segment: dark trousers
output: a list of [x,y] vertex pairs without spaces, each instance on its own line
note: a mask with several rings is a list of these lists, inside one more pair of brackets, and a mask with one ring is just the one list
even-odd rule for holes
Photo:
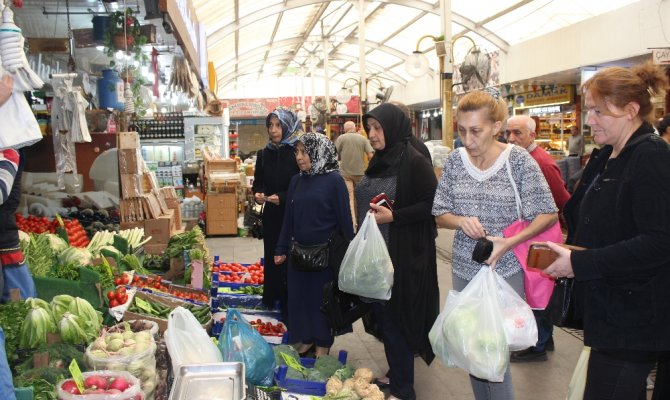
[[641,393],[645,392],[646,388],[646,379],[649,373],[655,364],[654,362],[633,362],[616,359],[605,353],[592,349],[589,360],[585,391],[583,400],[625,400],[638,399]]
[[538,332],[538,340],[536,344],[533,348],[533,351],[538,352],[545,351],[545,347],[547,343],[551,337],[553,333],[553,325],[549,319],[546,314],[546,310],[532,310],[536,321]]
[[414,377],[414,354],[402,333],[392,318],[390,310],[384,305],[380,303],[373,303],[373,311],[377,320],[380,325],[386,358],[389,365],[388,377],[390,382],[390,389],[392,395],[404,400],[416,400],[416,395],[413,387]]

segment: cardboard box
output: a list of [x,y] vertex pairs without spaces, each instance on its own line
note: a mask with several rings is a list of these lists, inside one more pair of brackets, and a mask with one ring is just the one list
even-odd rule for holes
[[124,221],[120,222],[120,229],[122,230],[138,228],[142,228],[144,227],[144,223],[143,221],[123,222]]
[[171,212],[156,219],[148,219],[144,221],[145,237],[153,237],[149,244],[167,244],[171,236],[173,224],[173,213],[171,209]]
[[117,134],[118,138],[118,149],[122,150],[125,149],[130,149],[135,150],[140,148],[140,141],[139,136],[137,132],[121,132]]
[[126,199],[128,198],[139,197],[143,195],[144,191],[142,183],[142,175],[132,174],[121,174],[121,184],[122,198]]
[[152,244],[148,243],[143,246],[145,254],[150,255],[161,255],[166,251],[167,247],[167,243]]
[[142,174],[142,162],[141,157],[137,149],[122,149],[118,150],[119,164],[119,172],[122,174],[135,174],[139,175]]
[[[137,291],[135,296],[147,301],[158,303],[172,309],[189,303],[187,302],[173,297],[163,296],[145,292]],[[125,311],[123,317],[123,321],[137,320],[142,319],[156,322],[160,333],[162,334],[167,328],[168,320],[160,318],[154,316]],[[202,325],[206,330],[211,328],[212,320],[210,319],[209,323]]]

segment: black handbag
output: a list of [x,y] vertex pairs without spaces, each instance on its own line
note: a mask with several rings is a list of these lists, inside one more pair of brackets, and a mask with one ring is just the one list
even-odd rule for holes
[[321,306],[321,310],[325,315],[333,335],[337,335],[348,332],[348,327],[371,310],[371,303],[363,303],[358,296],[343,292],[338,289],[336,282],[331,281],[325,284],[323,288],[323,293]]
[[547,313],[552,322],[555,326],[576,329],[583,329],[582,314],[579,305],[579,292],[578,285],[574,278],[560,278],[555,281],[554,289],[547,308]]
[[[263,226],[262,217],[264,205],[258,205],[251,199],[245,213],[244,220],[244,225],[247,226],[252,237],[261,240],[263,239]],[[260,210],[256,208],[260,206]]]
[[325,243],[314,245],[303,245],[292,239],[290,253],[290,258],[292,267],[299,271],[312,272],[320,271],[326,269],[329,265],[329,252],[330,240]]

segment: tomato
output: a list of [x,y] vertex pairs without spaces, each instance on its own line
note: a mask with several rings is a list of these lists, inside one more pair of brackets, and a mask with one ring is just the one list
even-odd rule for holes
[[116,289],[116,291],[117,293],[126,294],[127,289],[126,288],[125,286],[122,286]]
[[133,277],[133,283],[135,283],[139,281],[139,276],[135,275]]
[[119,303],[116,299],[112,299],[111,301],[110,299],[110,306],[109,304],[110,308],[112,308],[116,307],[120,304]]
[[116,279],[115,277],[114,284],[117,286],[124,284],[123,283],[120,277],[117,277]]
[[108,291],[106,295],[107,295],[108,300],[112,301],[115,297],[115,292],[113,291]]

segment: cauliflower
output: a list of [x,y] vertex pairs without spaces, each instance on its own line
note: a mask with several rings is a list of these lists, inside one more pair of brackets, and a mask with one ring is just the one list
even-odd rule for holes
[[368,368],[360,368],[356,370],[354,374],[354,378],[360,378],[365,380],[365,382],[370,383],[374,379],[374,375],[372,371]]
[[372,394],[372,387],[374,386],[376,388],[378,387],[375,385],[371,385],[368,381],[367,383],[363,378],[354,378],[354,389],[357,394],[361,397],[363,398],[367,397]]
[[346,390],[345,389],[349,390],[353,390],[354,388],[354,380],[355,379],[351,378],[344,381],[343,384],[342,390]]
[[338,393],[342,388],[343,384],[341,380],[335,377],[332,377],[327,381],[326,386],[326,393],[334,395]]

